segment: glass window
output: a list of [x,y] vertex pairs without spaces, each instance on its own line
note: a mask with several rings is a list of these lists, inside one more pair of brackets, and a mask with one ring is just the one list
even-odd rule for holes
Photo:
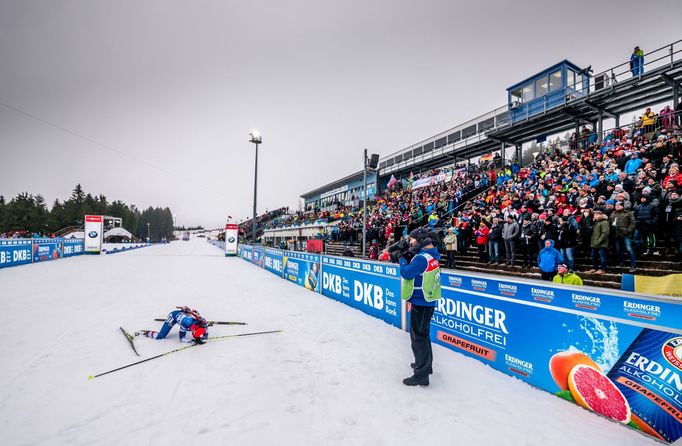
[[482,121],[478,123],[478,131],[481,132],[494,127],[494,117]]
[[551,92],[556,91],[562,88],[562,70],[558,70],[550,74],[549,79],[549,91]]
[[583,76],[579,74],[576,74],[576,81],[575,90],[580,92],[583,88]]
[[511,98],[512,102],[516,102],[520,103],[523,102],[522,88],[514,89],[511,93]]
[[523,102],[527,102],[535,98],[535,96],[533,90],[533,84],[529,84],[522,87],[522,100]]
[[459,131],[448,135],[448,143],[452,143],[461,139],[460,133]]
[[548,84],[548,78],[549,77],[545,76],[541,78],[540,78],[535,81],[535,97],[541,97],[546,95],[547,94],[549,85]]
[[569,69],[567,71],[567,86],[571,88],[575,88],[575,73],[573,70]]
[[461,134],[462,134],[462,138],[467,138],[477,133],[477,125],[475,124],[466,128],[462,129]]

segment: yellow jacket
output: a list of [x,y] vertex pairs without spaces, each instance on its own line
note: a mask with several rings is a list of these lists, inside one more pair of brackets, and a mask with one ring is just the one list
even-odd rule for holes
[[640,118],[642,122],[642,126],[645,126],[654,125],[655,121],[655,115],[652,111],[647,114],[643,114]]

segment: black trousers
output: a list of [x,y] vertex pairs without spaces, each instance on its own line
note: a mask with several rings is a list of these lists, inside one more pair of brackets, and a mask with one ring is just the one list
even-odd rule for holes
[[430,325],[435,307],[427,306],[417,306],[419,305],[411,305],[410,322],[410,329],[411,347],[414,355],[416,367],[414,369],[414,375],[417,377],[427,377],[432,371],[432,364],[433,358],[430,337]]
[[455,251],[453,250],[448,250],[447,253],[447,267],[449,268],[453,268],[456,266]]

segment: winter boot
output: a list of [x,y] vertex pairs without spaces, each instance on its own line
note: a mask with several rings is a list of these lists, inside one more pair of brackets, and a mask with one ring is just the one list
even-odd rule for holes
[[403,380],[403,384],[407,385],[408,386],[416,386],[427,387],[429,384],[429,380],[428,375],[427,375],[423,377],[418,377],[414,375],[412,376],[407,378]]

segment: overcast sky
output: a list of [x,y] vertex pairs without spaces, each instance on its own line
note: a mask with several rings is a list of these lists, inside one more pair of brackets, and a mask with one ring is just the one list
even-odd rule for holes
[[77,182],[90,192],[143,207],[170,206],[181,225],[222,226],[228,214],[240,219],[251,215],[253,195],[254,145],[248,142],[250,129],[258,129],[264,137],[259,150],[258,213],[284,205],[296,208],[300,194],[362,169],[362,148],[385,156],[506,103],[505,88],[565,58],[583,67],[591,64],[597,72],[627,60],[635,44],[646,52],[682,38],[682,7],[679,0],[600,2],[586,1],[556,2],[546,1],[323,1],[188,1],[0,0],[0,191],[7,199],[23,191],[42,195],[50,202],[67,198]]

